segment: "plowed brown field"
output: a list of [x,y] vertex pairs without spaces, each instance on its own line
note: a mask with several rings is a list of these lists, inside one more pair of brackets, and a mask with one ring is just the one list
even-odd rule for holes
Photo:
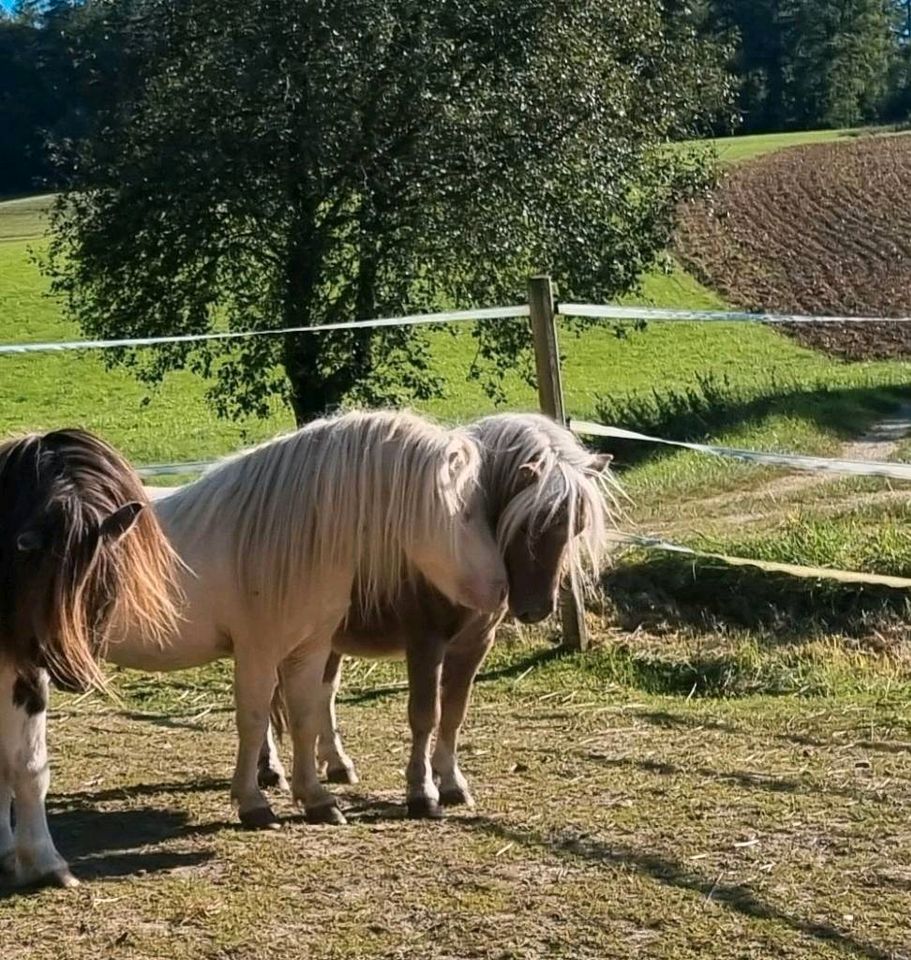
[[[709,199],[687,206],[678,231],[675,251],[688,269],[733,304],[744,308],[811,314],[885,316],[911,315],[911,136],[865,138],[852,143],[821,144],[785,150],[734,168]],[[789,331],[801,341],[850,358],[911,354],[911,324],[883,324],[865,325],[799,325]]]

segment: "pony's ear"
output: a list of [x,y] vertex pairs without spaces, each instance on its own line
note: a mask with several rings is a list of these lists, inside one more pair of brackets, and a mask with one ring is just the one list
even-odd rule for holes
[[597,473],[605,473],[613,459],[613,455],[609,453],[601,453],[593,456],[591,462],[591,469]]
[[458,483],[469,466],[477,456],[465,440],[453,439],[447,450],[446,468],[449,481]]
[[143,503],[132,501],[119,508],[103,520],[100,526],[100,538],[105,541],[116,543],[126,535],[134,525],[145,507]]
[[520,477],[529,484],[538,480],[544,470],[544,465],[541,459],[523,463],[518,472]]
[[16,544],[18,551],[27,553],[36,551],[40,549],[44,546],[44,538],[38,530],[26,530],[17,537]]

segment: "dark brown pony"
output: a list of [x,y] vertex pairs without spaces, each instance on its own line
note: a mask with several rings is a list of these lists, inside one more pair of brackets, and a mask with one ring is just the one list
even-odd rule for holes
[[[158,524],[137,474],[113,448],[85,431],[74,429],[25,436],[0,445],[0,869],[10,870],[20,882],[52,881],[66,886],[77,883],[54,846],[47,827],[44,804],[49,782],[46,746],[46,715],[49,679],[68,690],[103,689],[106,683],[97,663],[113,625],[134,624],[151,638],[160,640],[173,630],[177,617],[174,604],[175,558]],[[16,831],[12,830],[11,807],[16,811]]]
[[[570,432],[541,416],[508,414],[485,418],[469,427],[482,451],[481,481],[491,530],[495,532],[509,578],[508,611],[523,623],[537,623],[553,613],[563,575],[582,582],[599,566],[615,516],[608,456],[590,454]],[[353,608],[345,627],[334,636],[332,654],[325,668],[319,753],[330,781],[357,783],[356,771],[341,742],[335,722],[335,698],[340,682],[342,655],[373,657],[406,656],[409,685],[409,720],[412,732],[412,750],[407,772],[408,813],[413,817],[440,818],[443,804],[473,804],[473,799],[457,759],[457,738],[467,712],[472,683],[507,611],[488,617],[455,605],[424,582],[374,613]],[[267,736],[260,755],[260,778],[262,785],[285,786],[284,773],[271,736]],[[273,727],[281,734],[286,722],[279,688],[273,702]]]

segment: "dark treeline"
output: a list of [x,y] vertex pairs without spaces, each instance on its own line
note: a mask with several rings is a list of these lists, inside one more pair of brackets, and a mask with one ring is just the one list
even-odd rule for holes
[[[679,130],[680,138],[707,133],[767,132],[906,120],[911,106],[911,0],[654,0],[663,8],[665,20],[681,31],[694,32],[709,42],[704,60],[705,107],[699,130]],[[10,11],[0,11],[0,196],[55,185],[55,172],[68,169],[70,148],[87,128],[102,99],[125,81],[121,52],[109,49],[103,22],[93,15],[93,0],[22,0]],[[717,109],[718,73],[729,70],[736,90],[736,111]],[[124,7],[141,10],[143,0],[123,0]]]
[[730,48],[729,67],[738,85],[739,129],[747,133],[848,126],[874,122],[905,121],[911,106],[911,65],[908,58],[911,35],[911,0],[695,0],[687,6],[700,29]]

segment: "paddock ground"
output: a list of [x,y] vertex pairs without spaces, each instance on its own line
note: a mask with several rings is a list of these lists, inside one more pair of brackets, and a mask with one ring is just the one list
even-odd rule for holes
[[347,743],[361,771],[362,785],[341,789],[349,827],[309,827],[283,798],[276,805],[285,822],[279,832],[249,833],[236,828],[227,795],[234,745],[225,668],[160,678],[118,675],[123,705],[61,696],[55,700],[51,731],[54,778],[49,806],[52,831],[83,884],[78,890],[0,891],[0,955],[6,960],[128,958],[240,960],[299,958],[709,958],[911,958],[911,717],[904,683],[832,696],[751,696],[721,699],[656,695],[608,679],[609,648],[580,657],[553,657],[543,639],[507,639],[480,681],[464,741],[463,763],[478,796],[475,812],[454,812],[442,823],[407,821],[401,804],[407,732],[400,675],[394,668],[353,665],[340,715]]

